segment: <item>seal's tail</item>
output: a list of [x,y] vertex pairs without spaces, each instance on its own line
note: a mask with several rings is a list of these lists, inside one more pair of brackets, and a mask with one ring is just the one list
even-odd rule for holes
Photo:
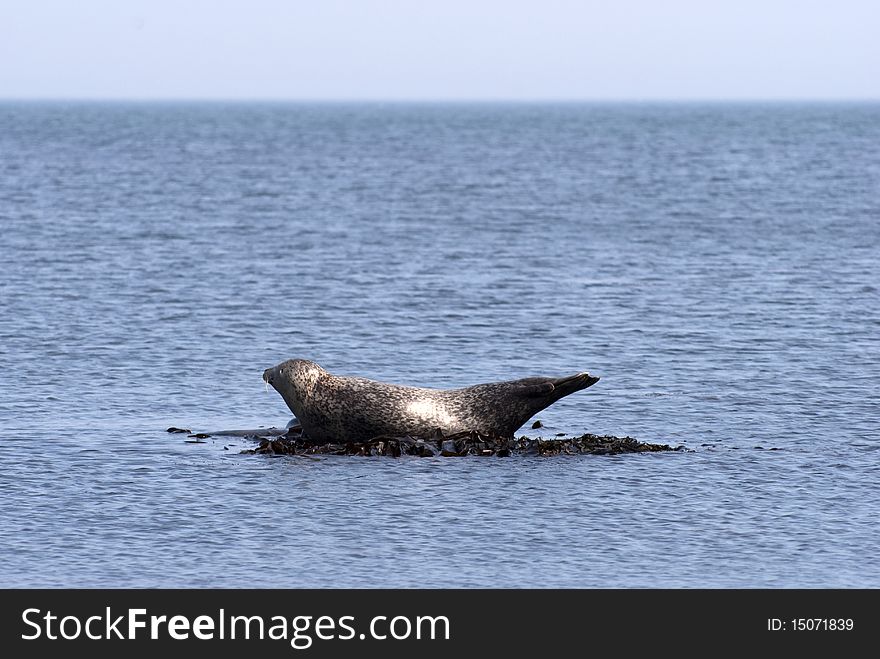
[[548,405],[568,395],[586,388],[598,382],[600,378],[592,375],[587,372],[583,372],[574,375],[557,378],[541,377],[521,379],[515,383],[523,387],[522,392],[528,397],[538,397],[546,399]]
[[554,389],[548,395],[554,402],[564,397],[581,390],[589,387],[598,382],[600,378],[587,372],[582,372],[577,374],[551,380]]
[[522,413],[522,417],[517,417],[512,425],[511,434],[531,417],[566,396],[589,387],[598,382],[599,377],[583,372],[568,376],[557,378],[529,378],[519,381],[524,397],[523,404],[518,411]]

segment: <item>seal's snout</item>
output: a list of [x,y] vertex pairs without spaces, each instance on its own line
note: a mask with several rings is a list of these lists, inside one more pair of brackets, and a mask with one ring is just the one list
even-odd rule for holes
[[264,381],[268,384],[273,384],[274,377],[274,368],[270,368],[265,370],[262,377]]

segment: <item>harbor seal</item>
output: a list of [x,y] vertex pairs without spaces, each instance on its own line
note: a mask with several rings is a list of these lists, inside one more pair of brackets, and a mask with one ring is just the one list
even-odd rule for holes
[[314,441],[366,441],[378,436],[401,436],[430,437],[439,431],[446,435],[472,430],[485,435],[509,438],[531,417],[563,397],[594,384],[600,379],[585,372],[559,378],[531,377],[517,380],[476,385],[458,389],[443,390],[388,384],[359,377],[335,376],[309,360],[292,359],[265,370],[262,378],[279,393],[300,422],[305,435]]

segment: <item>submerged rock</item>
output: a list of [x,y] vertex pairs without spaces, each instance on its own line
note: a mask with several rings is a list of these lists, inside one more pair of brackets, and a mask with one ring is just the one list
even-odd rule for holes
[[254,437],[259,443],[257,448],[241,451],[250,454],[291,455],[320,455],[392,456],[410,455],[425,457],[495,456],[530,455],[544,456],[585,454],[608,455],[635,453],[685,450],[683,446],[674,447],[664,444],[644,443],[630,437],[599,436],[590,434],[564,439],[531,438],[524,436],[516,438],[491,437],[471,431],[445,436],[438,434],[429,438],[379,436],[363,442],[314,442],[303,434],[301,428],[292,428],[287,434],[277,437]]

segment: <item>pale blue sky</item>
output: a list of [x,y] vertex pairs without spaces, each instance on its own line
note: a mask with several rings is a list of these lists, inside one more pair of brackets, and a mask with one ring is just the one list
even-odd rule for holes
[[762,99],[880,99],[880,0],[602,0],[287,0],[0,0],[0,98],[403,100],[545,100]]

